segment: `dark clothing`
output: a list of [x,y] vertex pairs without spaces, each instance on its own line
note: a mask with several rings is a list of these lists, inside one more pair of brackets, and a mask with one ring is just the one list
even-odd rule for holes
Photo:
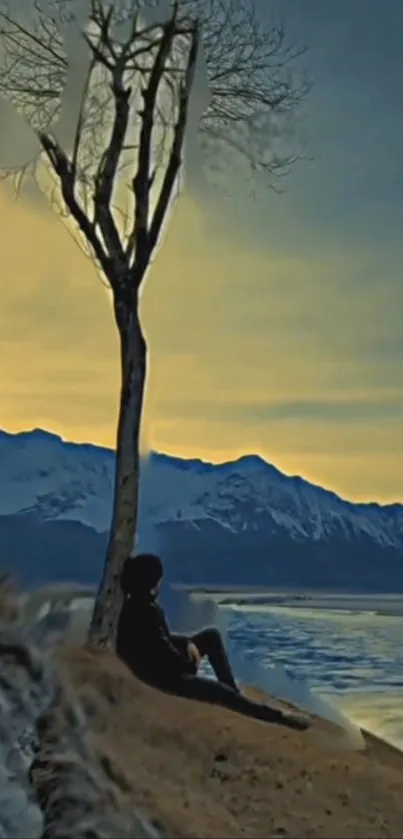
[[134,673],[144,680],[164,684],[168,684],[186,674],[194,674],[195,666],[185,653],[174,644],[162,609],[151,597],[133,597],[125,599],[119,618],[117,631],[116,648],[117,654],[129,667]]
[[197,648],[201,657],[207,658],[213,670],[218,681],[238,692],[239,691],[234,678],[230,664],[220,632],[214,628],[206,628],[193,635],[189,639],[187,636],[172,634],[171,639],[175,646],[186,655],[187,642],[191,641]]
[[213,628],[207,628],[194,635],[189,639],[184,636],[172,635],[172,641],[179,648],[186,649],[186,645],[190,639],[199,650],[201,656],[207,658],[215,673],[217,681],[196,675],[184,674],[179,681],[172,686],[172,692],[183,697],[220,705],[256,719],[272,722],[280,721],[282,717],[282,712],[263,704],[251,701],[241,694],[234,679],[226,651],[219,631]]
[[[269,722],[279,722],[295,728],[307,727],[295,719],[293,724],[282,711],[262,703],[252,701],[240,693],[235,681],[220,633],[215,629],[206,629],[189,638],[170,633],[163,611],[151,597],[145,598],[127,598],[122,608],[118,624],[116,650],[118,655],[140,679],[162,690],[182,697],[220,705],[252,718]],[[215,672],[217,681],[197,675],[197,668],[186,652],[189,640],[194,643],[202,657],[206,656]]]
[[242,694],[239,690],[228,686],[222,682],[196,675],[185,675],[170,688],[161,686],[165,690],[181,697],[206,702],[225,707],[248,717],[267,722],[276,722],[282,724],[287,724],[285,715],[282,711],[268,705],[251,700]]

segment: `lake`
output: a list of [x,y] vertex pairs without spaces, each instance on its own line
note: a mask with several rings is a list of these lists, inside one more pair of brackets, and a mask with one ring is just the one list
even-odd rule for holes
[[290,673],[307,681],[314,692],[326,697],[353,721],[403,749],[403,596],[305,594],[248,592],[225,593],[221,592],[213,596],[226,616],[229,638],[242,654],[266,667],[275,664],[284,665]]

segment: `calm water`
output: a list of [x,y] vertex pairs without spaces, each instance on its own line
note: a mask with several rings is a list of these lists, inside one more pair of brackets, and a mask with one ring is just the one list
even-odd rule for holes
[[217,596],[221,608],[225,610],[229,626],[229,635],[241,652],[265,665],[276,662],[286,666],[288,670],[307,680],[313,690],[328,698],[355,722],[368,728],[403,749],[403,597],[357,597],[315,596],[305,600],[296,600],[289,597],[243,596],[237,594],[232,601],[230,596]]

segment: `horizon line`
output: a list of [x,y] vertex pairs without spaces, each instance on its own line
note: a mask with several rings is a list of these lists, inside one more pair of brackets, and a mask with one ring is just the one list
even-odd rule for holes
[[[307,484],[311,487],[331,495],[344,503],[358,507],[377,507],[383,509],[394,507],[403,507],[403,501],[395,500],[384,502],[374,500],[362,501],[345,497],[333,489],[314,482],[301,475],[288,473],[269,461],[262,455],[255,452],[247,452],[241,453],[232,460],[216,461],[204,459],[200,456],[188,457],[177,453],[160,451],[156,449],[149,449],[139,453],[141,458],[151,455],[156,455],[186,462],[198,462],[207,466],[221,466],[232,465],[247,458],[259,460],[267,466],[290,480],[299,480]],[[87,441],[80,441],[68,439],[60,433],[38,426],[18,431],[10,431],[0,427],[0,434],[12,437],[36,433],[56,438],[63,443],[78,446],[85,446],[103,450],[115,454],[115,447]]]

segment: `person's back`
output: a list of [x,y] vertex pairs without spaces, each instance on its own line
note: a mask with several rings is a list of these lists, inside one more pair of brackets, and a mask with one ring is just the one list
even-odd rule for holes
[[143,633],[149,617],[148,612],[152,604],[140,598],[135,602],[134,598],[125,597],[125,599],[119,616],[116,641],[116,651],[119,656],[135,674],[144,671],[146,675],[148,660]]
[[191,674],[195,672],[194,665],[187,656],[181,654],[177,647],[173,644],[163,611],[156,601],[158,585],[162,575],[162,565],[158,557],[151,554],[143,554],[129,560],[122,575],[121,584],[125,599],[119,616],[116,641],[116,653],[139,678],[163,686],[168,686],[183,675],[187,673]]

